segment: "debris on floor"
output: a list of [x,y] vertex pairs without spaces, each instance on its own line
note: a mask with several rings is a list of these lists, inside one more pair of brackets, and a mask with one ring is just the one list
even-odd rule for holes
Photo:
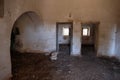
[[[12,80],[120,80],[120,67],[118,66],[112,62],[108,60],[104,61],[105,60],[101,59],[95,57],[85,56],[77,58],[69,55],[65,53],[59,53],[57,57],[58,57],[56,61],[51,61],[48,56],[41,54],[23,53],[25,54],[17,53],[17,52],[12,55],[12,70],[13,76]],[[55,55],[56,57],[56,54]]]
[[52,52],[50,58],[52,60],[57,60],[57,58],[58,52]]

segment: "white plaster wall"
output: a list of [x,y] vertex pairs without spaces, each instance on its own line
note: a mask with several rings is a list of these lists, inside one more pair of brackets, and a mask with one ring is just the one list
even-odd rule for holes
[[[40,1],[41,5],[39,6],[40,10],[40,11],[43,16],[42,16],[44,21],[49,25],[50,22],[54,22],[52,23],[58,22],[69,21],[69,19],[73,21],[74,22],[100,22],[99,29],[99,38],[97,55],[99,56],[103,55],[104,56],[111,56],[115,55],[114,49],[115,49],[115,27],[114,25],[118,24],[117,23],[119,12],[118,14],[119,8],[119,0],[91,0],[93,1],[87,0],[63,0],[65,1],[61,0],[44,0]],[[79,52],[80,53],[80,46],[77,46],[81,44],[81,43],[78,44],[78,40],[80,40],[80,34],[78,35],[76,39],[75,36],[79,33],[77,32],[73,32],[74,35],[75,33],[73,40],[73,53],[75,53],[75,54]],[[71,18],[69,18],[69,16],[71,13]],[[76,25],[79,27],[81,27],[80,25]],[[77,28],[75,27],[77,26],[73,26],[73,28]],[[77,45],[75,48],[76,43]],[[57,24],[52,24],[55,25]],[[79,29],[80,31],[80,28]]]
[[[45,27],[42,21],[42,19],[40,19],[40,17],[34,13],[24,13],[26,14],[22,14],[24,15],[20,17],[16,22],[14,26],[19,28],[20,32],[20,35],[16,36],[22,45],[21,47],[17,47],[17,46],[16,44],[17,50],[18,50],[22,52],[38,52],[36,53],[40,52],[38,53],[43,52],[48,52],[55,51],[56,49],[56,41],[55,37],[56,37],[55,31],[54,29],[52,30],[47,27]],[[50,30],[52,31],[49,31]],[[51,35],[52,34],[54,35]]]
[[[114,45],[114,34],[112,35],[110,34],[114,33],[114,24],[117,24],[117,22],[119,14],[120,9],[119,8],[119,0],[91,0],[93,1],[87,0],[5,0],[5,5],[4,18],[0,18],[0,28],[1,26],[0,33],[0,76],[0,80],[8,80],[8,79],[11,75],[11,69],[10,50],[10,40],[11,32],[13,25],[15,21],[19,16],[25,12],[29,11],[33,11],[37,13],[38,15],[42,16],[44,26],[46,31],[46,35],[50,37],[44,37],[44,39],[48,39],[52,40],[56,41],[55,38],[56,38],[55,34],[56,26],[56,22],[60,22],[69,21],[69,13],[72,16],[70,22],[71,20],[75,23],[73,27],[74,27],[73,38],[73,51],[72,49],[73,54],[77,54],[80,53],[80,46],[81,36],[79,32],[80,28],[81,30],[81,25],[78,24],[81,22],[85,22],[90,21],[94,22],[98,21],[100,22],[99,31],[99,38],[98,51],[98,55],[102,55],[109,56],[114,55],[114,46],[111,45]],[[52,45],[54,48],[55,46],[51,44],[54,44],[53,41],[44,41],[43,43],[47,44],[50,46]],[[43,49],[46,50],[50,50],[48,49]],[[47,48],[49,47],[44,46]]]
[[0,42],[1,40],[0,45],[0,80],[7,80],[12,76],[11,73],[11,66],[10,51],[10,43],[11,31],[14,23],[17,18],[22,14],[27,11],[36,11],[36,3],[35,5],[36,1],[34,0],[30,0],[32,1],[26,0],[4,0],[5,2],[4,14],[5,13],[3,18],[0,18],[0,29],[1,27],[0,32]]
[[104,56],[113,57],[115,54],[115,40],[116,26],[114,24],[110,23],[106,24],[108,23],[100,24],[103,25],[99,27],[99,42],[98,46],[99,44],[98,49],[98,54],[96,55],[100,56]]
[[81,23],[76,21],[74,21],[73,24],[73,35],[72,46],[72,50],[71,55],[76,56],[81,56],[81,36],[82,38],[81,33],[82,28],[81,27]]
[[116,45],[114,46],[116,46],[115,50],[117,58],[120,60],[120,21],[119,19],[118,24],[116,31],[116,43],[115,41]]

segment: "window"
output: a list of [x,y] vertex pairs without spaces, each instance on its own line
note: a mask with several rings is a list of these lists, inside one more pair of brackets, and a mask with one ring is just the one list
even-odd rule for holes
[[87,27],[86,29],[83,29],[83,36],[87,36],[88,32],[88,31]]
[[69,28],[67,28],[63,27],[63,36],[69,36]]
[[83,32],[82,30],[83,33],[83,36],[90,36],[90,28],[83,28]]

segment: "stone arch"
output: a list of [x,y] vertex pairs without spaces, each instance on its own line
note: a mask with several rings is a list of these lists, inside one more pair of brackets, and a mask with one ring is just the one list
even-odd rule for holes
[[[24,52],[29,51],[29,49],[31,49],[34,45],[31,44],[34,43],[34,41],[36,41],[39,39],[35,40],[35,38],[31,39],[33,38],[29,36],[28,38],[29,33],[34,34],[33,36],[36,36],[40,31],[39,32],[39,27],[41,27],[43,25],[42,20],[39,16],[40,15],[36,15],[38,14],[32,11],[27,11],[29,12],[26,12],[19,16],[15,21],[12,28],[11,33],[10,47],[11,61],[11,65],[12,63],[12,54],[13,56],[12,52],[12,48],[13,49]],[[35,49],[37,45],[38,44],[35,44]],[[28,39],[30,41],[27,41],[27,37]],[[20,42],[20,41],[22,38],[23,40]],[[16,39],[18,40],[16,43]],[[24,29],[28,28],[27,29],[27,30]],[[24,32],[27,31],[27,33]],[[31,46],[29,45],[33,45]],[[25,35],[27,36],[24,36]],[[30,43],[27,43],[28,42]]]
[[[31,11],[27,11],[29,12],[26,12],[19,16],[16,20],[13,25],[12,31],[13,33],[13,30],[16,30],[18,35],[23,32],[23,33],[26,32],[21,30],[26,29],[23,27],[28,26],[26,27],[30,26],[28,27],[33,26],[30,28],[34,28],[32,29],[37,30],[38,27],[42,25],[42,21],[39,16],[39,14],[38,16],[35,12]],[[21,29],[20,31],[18,30]],[[11,34],[12,36],[12,33]],[[20,45],[19,44],[19,46],[20,46]]]

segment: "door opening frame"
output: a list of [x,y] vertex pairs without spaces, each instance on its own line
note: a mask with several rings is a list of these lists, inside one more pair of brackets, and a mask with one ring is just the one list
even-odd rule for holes
[[99,28],[100,22],[82,22],[81,25],[81,54],[82,52],[82,39],[83,33],[82,28],[83,30],[82,25],[83,24],[91,24],[95,25],[94,28],[95,34],[95,38],[93,39],[95,39],[94,43],[94,47],[96,56],[97,56],[97,54],[99,46]]
[[58,34],[58,29],[60,28],[58,28],[60,24],[70,24],[71,26],[71,31],[68,33],[72,33],[70,35],[70,49],[69,53],[70,55],[72,51],[72,47],[73,35],[73,22],[56,22],[56,51],[59,52],[59,46],[58,39],[59,35]]

